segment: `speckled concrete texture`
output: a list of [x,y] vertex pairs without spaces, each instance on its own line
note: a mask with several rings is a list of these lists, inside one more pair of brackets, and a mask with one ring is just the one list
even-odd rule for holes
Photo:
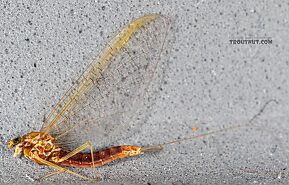
[[[33,180],[52,171],[49,167],[37,165],[23,157],[12,159],[13,151],[7,149],[7,140],[26,133],[39,130],[44,117],[65,91],[119,29],[131,20],[147,13],[158,12],[174,19],[175,39],[164,72],[162,83],[158,83],[158,90],[153,94],[154,104],[144,113],[143,126],[138,130],[137,143],[141,145],[157,144],[240,124],[248,123],[251,118],[258,115],[249,126],[205,137],[165,146],[163,151],[117,161],[97,169],[97,174],[104,179],[100,182],[91,182],[66,174],[57,175],[40,182],[44,184],[198,184],[288,184],[289,178],[288,160],[289,124],[289,41],[289,5],[287,1],[247,1],[238,2],[202,0],[198,1],[90,1],[63,0],[65,1],[38,1],[22,2],[2,1],[0,5],[0,114],[0,184],[31,184]],[[247,38],[251,39],[268,38],[272,40],[272,44],[230,44],[231,39]],[[91,169],[72,169],[82,174],[93,175]],[[260,112],[264,104],[273,99],[279,103],[270,102],[264,110]],[[125,144],[129,144],[137,138],[128,138]],[[191,131],[196,127],[197,131]]]

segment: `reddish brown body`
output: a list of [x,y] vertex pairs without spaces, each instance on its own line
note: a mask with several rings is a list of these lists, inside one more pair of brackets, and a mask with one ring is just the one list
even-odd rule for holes
[[[117,146],[98,151],[93,153],[94,162],[94,166],[96,167],[101,166],[108,163],[113,161],[119,159],[129,156],[133,156],[138,155],[141,153],[141,148],[136,146],[129,146],[126,145],[122,146]],[[77,154],[62,162],[58,163],[58,165],[62,166],[66,166],[84,168],[91,168],[93,167],[91,153],[77,153]],[[59,158],[60,158],[68,154],[69,152],[61,150],[59,153]]]

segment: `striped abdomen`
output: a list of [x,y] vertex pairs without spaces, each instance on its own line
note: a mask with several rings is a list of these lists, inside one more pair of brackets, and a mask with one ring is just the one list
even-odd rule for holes
[[[96,167],[101,166],[107,163],[111,162],[115,160],[129,156],[134,156],[138,155],[142,152],[140,147],[134,146],[115,146],[117,147],[113,147],[98,151],[93,153],[94,161],[94,166]],[[91,168],[93,167],[91,153],[79,153],[62,162],[58,163],[59,165],[63,166],[67,166],[85,168]],[[60,151],[60,158],[64,156],[70,152],[64,151]]]

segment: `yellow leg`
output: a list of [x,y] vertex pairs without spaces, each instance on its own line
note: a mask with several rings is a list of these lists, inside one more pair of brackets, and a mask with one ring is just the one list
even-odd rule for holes
[[65,171],[61,171],[60,170],[53,172],[46,175],[35,180],[40,181],[46,178],[50,177],[54,175],[59,174]]
[[91,143],[91,141],[90,143],[89,141],[85,143],[80,146],[71,152],[59,159],[57,162],[62,162],[66,160],[80,152],[85,149],[89,147],[90,149],[92,159],[92,163],[93,171],[94,175],[96,176],[95,166],[93,152],[93,147]]
[[34,154],[33,157],[38,161],[43,164],[54,168],[58,170],[58,171],[51,174],[49,174],[46,176],[44,177],[46,178],[52,175],[53,175],[63,172],[69,173],[78,177],[90,180],[98,180],[102,179],[100,177],[94,178],[92,178],[82,175],[79,174],[70,170],[57,165],[58,164],[53,163],[49,161],[47,161],[41,158],[36,154]]
[[85,149],[89,147],[91,151],[91,154],[93,163],[94,163],[93,152],[93,148],[91,142],[88,141],[69,153],[58,160],[57,162],[62,162],[66,160],[80,152]]
[[62,162],[66,160],[80,152],[85,149],[89,147],[91,152],[92,161],[92,165],[95,176],[96,176],[95,166],[93,152],[93,147],[91,143],[91,141],[90,143],[89,141],[85,143],[80,146],[71,152],[59,159],[57,162]]

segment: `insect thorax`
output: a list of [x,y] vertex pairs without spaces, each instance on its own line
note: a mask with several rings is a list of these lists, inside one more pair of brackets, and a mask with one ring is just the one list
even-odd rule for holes
[[51,157],[53,153],[60,151],[60,148],[54,144],[56,140],[55,138],[48,134],[44,134],[39,132],[32,132],[23,136],[23,142],[20,143],[16,146],[14,156],[16,156],[23,152],[24,156],[32,160],[34,160],[33,154],[37,154],[40,158],[47,159]]

